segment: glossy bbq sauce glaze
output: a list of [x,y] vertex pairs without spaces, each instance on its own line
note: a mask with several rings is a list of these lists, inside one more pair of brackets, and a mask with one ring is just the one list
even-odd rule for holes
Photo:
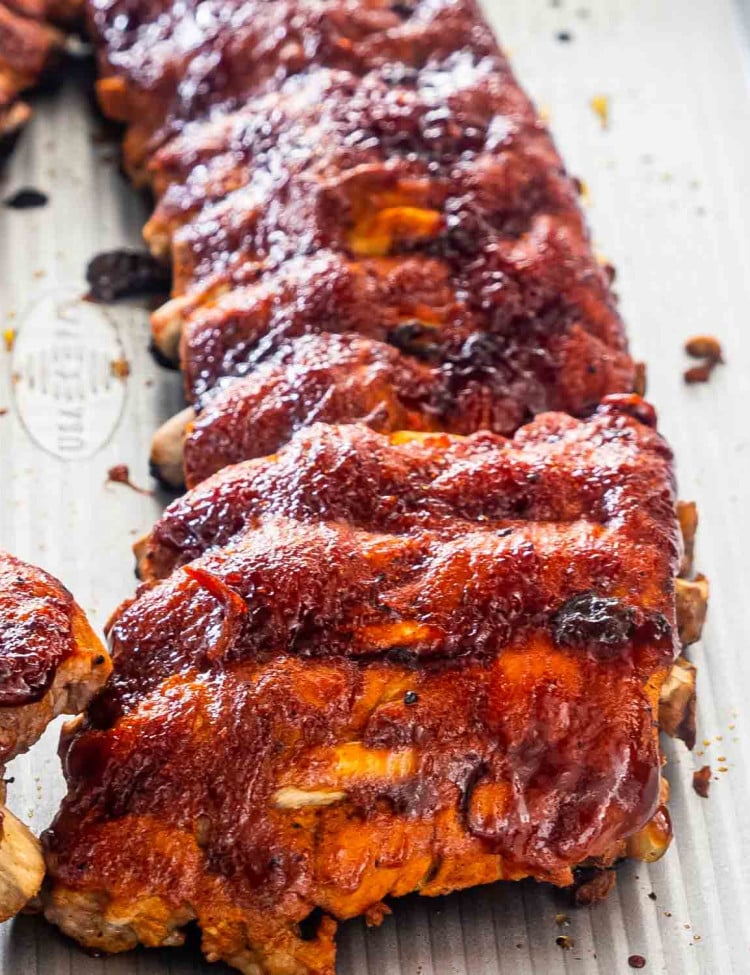
[[76,645],[71,626],[71,615],[75,604],[72,596],[51,576],[5,553],[0,552],[0,707],[19,706],[37,701],[44,696],[54,678],[57,668],[75,649]]
[[[472,0],[179,2],[99,0],[88,8],[103,75],[99,90],[106,111],[127,123],[125,158],[134,179],[152,186],[158,203],[145,232],[154,255],[173,261],[173,297],[153,316],[154,344],[184,369],[187,398],[197,412],[183,451],[190,492],[173,502],[138,551],[142,588],[110,621],[114,676],[63,749],[69,793],[44,842],[52,881],[46,915],[89,946],[108,950],[181,941],[183,926],[197,919],[207,956],[256,974],[331,975],[335,918],[383,916],[382,898],[416,891],[433,896],[479,883],[530,876],[568,886],[580,864],[607,867],[634,848],[665,849],[670,829],[661,798],[657,714],[659,691],[678,647],[674,581],[680,555],[670,451],[655,429],[654,411],[631,393],[635,375],[607,272],[594,258],[572,180]],[[299,925],[318,911],[324,916],[313,932]]]

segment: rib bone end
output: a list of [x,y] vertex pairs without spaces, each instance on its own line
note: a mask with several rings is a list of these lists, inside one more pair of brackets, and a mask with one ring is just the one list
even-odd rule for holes
[[671,672],[661,687],[659,710],[659,728],[671,737],[681,739],[691,751],[696,741],[696,667],[683,657],[679,657],[675,662]]
[[44,875],[44,863],[39,842],[24,824],[19,821],[7,808],[2,807],[2,838],[0,842],[0,921],[4,921],[18,913],[39,891]]
[[169,488],[178,490],[184,488],[185,482],[183,463],[184,444],[190,425],[195,420],[195,411],[189,406],[168,420],[157,430],[152,439],[150,458],[151,473],[160,483]]

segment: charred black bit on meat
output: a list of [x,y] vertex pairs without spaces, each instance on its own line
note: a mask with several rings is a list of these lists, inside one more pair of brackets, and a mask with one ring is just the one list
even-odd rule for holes
[[635,630],[635,613],[632,607],[615,597],[602,597],[593,592],[585,592],[577,595],[566,601],[557,613],[553,621],[553,630],[555,642],[559,645],[568,646],[595,646],[599,648],[610,648],[613,652],[627,644]]

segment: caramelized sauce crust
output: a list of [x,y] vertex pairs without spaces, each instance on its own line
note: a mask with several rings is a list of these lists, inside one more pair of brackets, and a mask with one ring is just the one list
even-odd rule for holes
[[43,697],[53,680],[57,669],[77,649],[72,620],[75,604],[72,596],[58,581],[43,571],[27,564],[6,553],[0,552],[0,707],[19,706],[37,701]]

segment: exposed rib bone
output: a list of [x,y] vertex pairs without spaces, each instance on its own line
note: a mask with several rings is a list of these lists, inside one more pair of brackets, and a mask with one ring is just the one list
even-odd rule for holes
[[154,477],[169,488],[178,489],[184,487],[183,452],[185,439],[190,425],[195,418],[195,412],[191,407],[187,407],[169,419],[157,430],[152,439],[150,458],[150,468]]
[[698,524],[698,514],[695,502],[678,501],[676,505],[676,511],[683,539],[684,548],[679,573],[681,577],[689,577],[693,570],[694,542]]
[[672,670],[662,686],[660,695],[659,716],[660,729],[670,736],[683,740],[690,750],[694,747],[696,736],[696,668],[683,657],[678,657]]
[[2,837],[0,841],[0,921],[4,921],[18,913],[40,889],[44,875],[44,863],[39,842],[25,825],[18,820],[7,808],[2,806]]
[[705,576],[698,574],[694,580],[688,580],[680,578],[676,579],[676,608],[679,636],[683,646],[691,645],[700,639],[706,616],[709,592],[709,584]]

